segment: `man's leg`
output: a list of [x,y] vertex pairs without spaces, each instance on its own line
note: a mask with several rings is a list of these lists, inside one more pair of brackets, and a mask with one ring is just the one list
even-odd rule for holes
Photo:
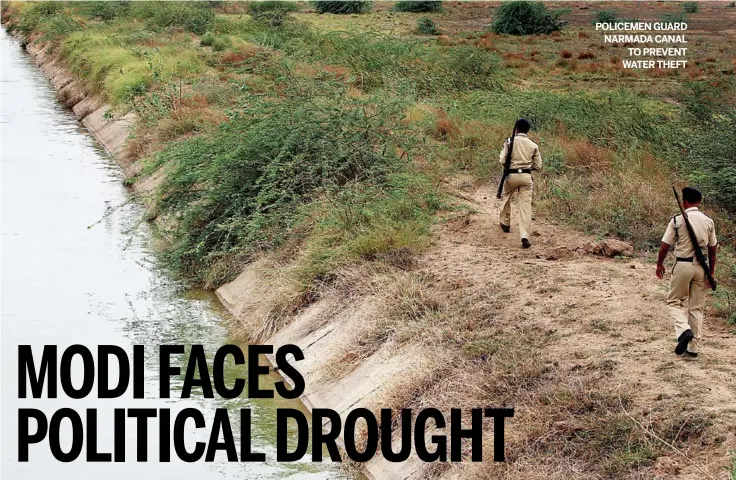
[[518,186],[514,180],[512,180],[512,174],[507,179],[504,185],[501,208],[499,216],[499,220],[502,225],[510,226],[511,208],[511,198]]
[[687,304],[690,292],[690,284],[693,276],[692,271],[693,265],[683,262],[676,262],[671,280],[667,303],[669,312],[674,322],[676,339],[679,339],[685,331],[690,330],[688,309]]
[[519,225],[520,237],[523,238],[529,239],[531,232],[532,210],[532,200],[533,184],[531,174],[520,174],[520,182],[518,198],[519,218]]
[[701,266],[696,265],[697,270],[694,272],[693,279],[690,285],[688,308],[688,323],[695,337],[690,343],[687,350],[692,353],[698,353],[699,347],[699,343],[702,333],[703,311],[706,290],[705,283],[705,274]]

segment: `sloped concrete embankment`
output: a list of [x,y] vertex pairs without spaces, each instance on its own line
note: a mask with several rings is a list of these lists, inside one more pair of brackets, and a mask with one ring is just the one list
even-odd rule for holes
[[[287,326],[276,333],[264,343],[273,346],[275,351],[284,344],[296,344],[303,351],[305,359],[293,364],[305,379],[306,389],[302,399],[311,411],[314,407],[331,409],[340,413],[343,422],[352,409],[364,407],[372,410],[386,405],[386,400],[410,378],[427,369],[432,357],[431,353],[418,346],[398,351],[387,344],[344,375],[334,375],[330,373],[342,366],[333,364],[337,354],[346,345],[354,344],[353,337],[361,331],[361,325],[375,321],[382,312],[380,295],[362,295],[354,302],[347,304],[336,296],[327,294],[302,312]],[[253,300],[257,300],[264,287],[263,269],[269,267],[263,262],[253,262],[235,280],[217,289],[216,293],[222,302],[237,319],[248,316]],[[392,464],[379,455],[363,465],[363,471],[370,479],[418,479],[425,478],[423,471],[428,465],[418,460],[413,451],[408,461]],[[399,451],[399,445],[394,445],[393,451]]]
[[90,95],[87,90],[57,58],[47,53],[46,45],[30,43],[25,47],[42,71],[57,91],[57,99],[72,110],[76,116],[113,157],[123,170],[126,177],[136,174],[135,163],[126,155],[125,144],[130,134],[135,117],[135,113],[128,113],[119,117],[109,115],[108,112],[112,112],[112,108],[94,95]]

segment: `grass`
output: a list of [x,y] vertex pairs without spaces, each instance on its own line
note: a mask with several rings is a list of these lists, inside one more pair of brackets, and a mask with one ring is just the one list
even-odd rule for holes
[[93,31],[86,30],[72,33],[60,43],[60,54],[73,73],[87,83],[91,91],[100,95],[115,104],[126,103],[147,92],[154,83],[170,81],[202,74],[208,69],[200,54],[194,47],[182,48],[176,40],[164,40],[153,32],[139,31],[134,32],[126,26],[109,32]]
[[683,2],[682,6],[685,13],[690,13],[690,14],[698,12],[699,8],[699,6],[698,2],[694,2],[690,1],[691,2]]

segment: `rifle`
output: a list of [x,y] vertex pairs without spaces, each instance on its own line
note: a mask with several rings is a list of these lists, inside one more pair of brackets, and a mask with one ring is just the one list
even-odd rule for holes
[[507,151],[504,167],[503,173],[500,181],[497,193],[497,198],[501,200],[504,184],[509,174],[513,150],[514,142],[516,131],[516,124],[512,131],[512,135],[510,138],[510,142]]
[[694,231],[683,206],[676,188],[673,185],[673,191],[689,235],[689,237],[694,248],[696,258],[703,269],[713,291],[716,291],[717,286],[715,280],[712,275],[708,264],[706,260]]

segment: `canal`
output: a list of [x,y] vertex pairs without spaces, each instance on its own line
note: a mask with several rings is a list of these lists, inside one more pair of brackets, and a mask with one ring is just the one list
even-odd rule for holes
[[[275,408],[298,408],[306,411],[300,402],[280,399],[260,400],[241,398],[232,400],[195,398],[158,400],[158,344],[202,344],[211,356],[219,346],[228,343],[227,331],[221,325],[225,311],[211,292],[189,290],[168,277],[149,248],[154,235],[142,220],[142,206],[130,201],[120,169],[70,111],[56,102],[53,88],[20,44],[0,29],[2,72],[0,91],[2,272],[2,479],[239,479],[322,479],[345,478],[336,466],[305,461],[288,464],[275,462]],[[46,442],[30,446],[30,462],[18,463],[17,436],[19,408],[39,408],[48,415],[65,406],[80,411],[98,408],[98,443],[100,451],[113,451],[113,408],[171,408],[173,417],[178,409],[194,407],[204,411],[209,422],[216,408],[228,408],[236,437],[239,408],[252,409],[252,450],[267,453],[266,463],[228,463],[221,451],[214,463],[177,461],[158,463],[158,437],[153,426],[149,429],[149,462],[136,463],[135,421],[128,419],[126,463],[86,463],[83,459],[63,464],[54,459]],[[61,393],[58,399],[18,399],[18,346],[29,343],[38,355],[45,344],[59,345],[59,351],[72,344],[83,344],[95,353],[97,344],[120,345],[130,353],[134,344],[146,345],[146,399],[132,399],[132,388],[122,399],[69,399]],[[209,440],[209,428],[196,429],[192,426],[186,433],[187,445]],[[226,375],[245,377],[246,366],[228,365]],[[63,448],[71,444],[70,425],[61,423]],[[73,364],[72,375],[80,380],[82,363]],[[264,389],[280,379],[276,375],[262,380]]]

